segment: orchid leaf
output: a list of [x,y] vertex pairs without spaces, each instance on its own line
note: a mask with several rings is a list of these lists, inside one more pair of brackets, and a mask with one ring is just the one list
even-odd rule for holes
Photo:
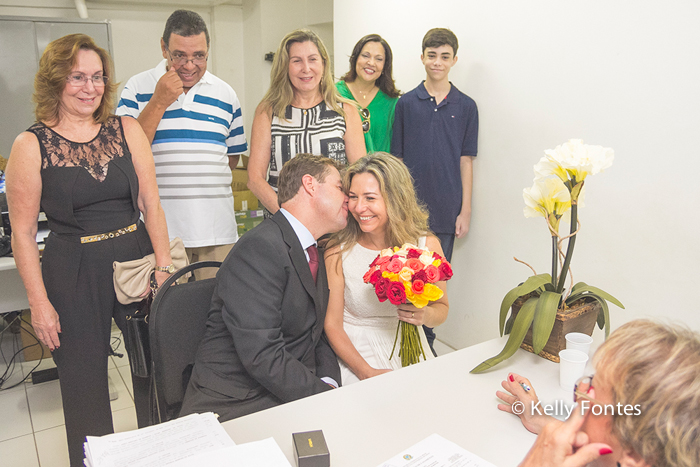
[[499,328],[501,337],[504,335],[504,326],[506,319],[507,314],[511,307],[513,303],[520,295],[520,287],[524,284],[522,284],[510,290],[505,296],[502,302],[500,310],[499,323]]
[[569,296],[566,301],[567,305],[570,305],[580,299],[588,297],[594,299],[600,303],[601,307],[597,317],[597,323],[599,328],[602,329],[605,327],[606,334],[606,338],[608,337],[610,329],[609,308],[606,299],[588,290],[589,286],[585,286],[585,291],[584,288],[579,288],[579,292]]
[[[623,309],[625,308],[623,304],[618,300],[614,297],[608,293],[596,287],[588,285],[584,283],[580,282],[572,289],[572,296],[575,294],[580,294],[584,292],[588,292],[608,301]],[[572,303],[569,301],[571,297],[567,301],[567,303]]]
[[529,277],[525,282],[511,290],[507,293],[502,302],[500,309],[499,328],[502,337],[504,334],[504,327],[507,314],[512,305],[518,297],[526,295],[538,289],[548,282],[551,283],[552,279],[550,273],[543,273]]
[[606,320],[606,316],[605,315],[602,311],[602,307],[601,310],[598,314],[597,319],[597,324],[600,330],[601,329],[602,330],[604,328]]
[[[604,328],[602,325],[604,322],[605,332],[605,338],[607,339],[609,335],[610,329],[609,308],[607,303],[605,299],[595,294],[590,294],[590,296],[596,299],[601,305],[601,309],[598,314],[597,321],[600,329]],[[603,321],[603,323],[600,322]]]
[[536,306],[535,314],[533,324],[533,348],[535,354],[539,354],[547,343],[553,328],[555,321],[556,315],[562,295],[559,293],[545,291],[541,294]]
[[537,303],[540,297],[530,297],[524,304],[519,311],[517,315],[508,339],[502,351],[497,355],[483,362],[470,371],[470,373],[480,373],[496,365],[502,361],[512,356],[520,346],[533,320]]
[[511,313],[508,319],[505,324],[505,328],[504,333],[506,335],[510,334],[514,322],[517,315],[512,313]]

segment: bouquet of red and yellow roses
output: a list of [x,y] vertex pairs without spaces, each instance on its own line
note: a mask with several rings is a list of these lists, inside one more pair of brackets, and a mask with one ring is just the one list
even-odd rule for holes
[[[422,249],[412,244],[407,243],[400,247],[395,247],[382,250],[369,267],[363,278],[365,283],[369,283],[375,287],[375,292],[380,302],[388,300],[395,306],[409,302],[418,308],[422,308],[432,301],[439,300],[445,294],[435,283],[450,279],[453,273],[450,263],[443,257],[437,253]],[[418,363],[422,354],[425,360],[425,353],[422,346],[418,330],[415,325],[399,321],[394,347],[398,338],[399,329],[401,329],[401,341],[399,355],[401,359],[402,367]],[[391,359],[394,353],[392,349]]]

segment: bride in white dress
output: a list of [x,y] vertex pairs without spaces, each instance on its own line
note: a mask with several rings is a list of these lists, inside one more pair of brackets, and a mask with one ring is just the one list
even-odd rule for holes
[[[343,187],[349,198],[349,212],[347,228],[332,237],[324,254],[330,292],[325,322],[325,332],[339,360],[343,385],[401,368],[398,342],[393,356],[390,360],[398,323],[397,319],[417,326],[426,358],[434,358],[421,325],[432,327],[442,324],[447,317],[449,305],[446,294],[439,300],[419,309],[409,303],[397,306],[388,301],[379,302],[373,286],[364,283],[363,278],[371,263],[382,249],[409,243],[443,254],[439,240],[428,232],[428,215],[426,209],[418,204],[411,176],[402,161],[387,153],[376,153],[361,159],[348,167],[343,179]],[[445,291],[445,282],[438,282],[438,286]]]

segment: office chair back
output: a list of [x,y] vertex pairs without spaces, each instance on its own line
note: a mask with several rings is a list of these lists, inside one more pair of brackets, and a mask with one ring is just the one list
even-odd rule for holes
[[208,267],[220,267],[221,261],[203,261],[191,264],[177,271],[163,283],[153,301],[149,317],[149,331],[152,361],[152,376],[154,404],[151,423],[155,424],[178,418],[186,387],[188,383],[198,346],[204,335],[212,297],[216,282],[214,278],[187,282],[172,286],[182,276],[197,269]]

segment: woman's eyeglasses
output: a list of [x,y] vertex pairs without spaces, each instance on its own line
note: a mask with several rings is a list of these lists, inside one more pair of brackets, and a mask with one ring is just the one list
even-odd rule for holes
[[574,386],[574,393],[573,398],[575,403],[578,402],[578,399],[582,398],[601,406],[605,406],[605,404],[587,395],[592,387],[593,374],[589,376],[585,376],[579,379]]
[[95,87],[104,87],[108,81],[108,77],[103,75],[98,75],[88,76],[82,73],[73,73],[67,77],[67,81],[71,86],[78,87],[83,87],[90,79]]
[[370,112],[368,108],[361,108],[360,110],[360,114],[362,118],[362,129],[364,133],[370,132],[369,131],[371,126],[370,119]]

